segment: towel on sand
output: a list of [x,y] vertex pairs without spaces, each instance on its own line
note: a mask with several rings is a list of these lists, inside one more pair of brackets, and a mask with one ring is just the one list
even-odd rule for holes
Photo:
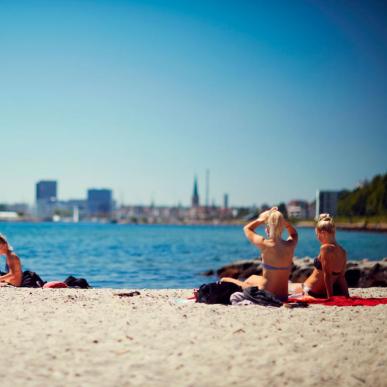
[[374,306],[382,304],[387,304],[387,298],[371,298],[355,297],[335,296],[329,299],[324,299],[316,298],[309,296],[304,296],[304,297],[292,299],[293,298],[289,297],[289,301],[295,301],[304,302],[310,304],[321,304],[329,306]]

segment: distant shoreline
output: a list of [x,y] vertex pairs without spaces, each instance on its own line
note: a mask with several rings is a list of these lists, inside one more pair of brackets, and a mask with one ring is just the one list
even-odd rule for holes
[[[338,230],[353,231],[378,232],[381,233],[387,233],[387,223],[368,223],[365,221],[361,222],[351,223],[346,222],[342,222],[336,223],[336,227]],[[301,228],[315,228],[315,221],[302,221],[298,223],[297,222],[296,227]]]
[[[222,226],[242,226],[247,222],[241,221],[198,221],[183,223],[165,223],[167,222],[159,223],[132,223],[107,221],[93,222],[82,221],[78,224],[107,224],[130,225],[144,225],[175,226],[215,226],[213,227]],[[383,233],[387,233],[387,223],[382,222],[380,223],[369,223],[365,221],[351,223],[347,222],[342,222],[336,223],[337,230],[354,231],[374,232]],[[16,220],[0,220],[0,223],[33,223],[37,224],[41,223],[58,224],[74,224],[71,222],[57,222],[41,221],[34,219],[20,219]],[[304,220],[295,223],[296,228],[314,228],[316,223],[312,220]]]

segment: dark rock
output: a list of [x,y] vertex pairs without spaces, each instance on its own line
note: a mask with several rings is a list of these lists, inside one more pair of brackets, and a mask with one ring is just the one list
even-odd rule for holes
[[376,263],[372,268],[371,270],[373,274],[375,274],[379,272],[382,268],[381,264],[380,263]]
[[299,267],[292,271],[290,278],[290,281],[294,283],[301,283],[303,282],[309,277],[313,270],[313,268],[309,267]]
[[216,273],[217,274],[219,278],[227,277],[236,278],[242,278],[242,273],[246,272],[248,270],[254,272],[254,274],[261,262],[257,260],[245,260],[241,261],[237,261],[229,265],[224,266],[217,270]]
[[345,276],[348,286],[349,287],[358,287],[359,280],[362,274],[360,269],[358,268],[352,268],[347,270]]
[[231,268],[226,268],[219,272],[218,270],[217,274],[219,278],[227,277],[237,279],[241,277],[241,270],[237,268],[235,268],[229,267]]
[[246,279],[251,276],[254,275],[262,275],[262,269],[261,265],[253,265],[251,266],[245,270],[242,271],[240,275],[240,278],[242,278]]
[[[387,287],[387,258],[377,262],[366,259],[359,261],[348,261],[347,265],[346,278],[349,287]],[[205,273],[212,273],[207,275],[212,275],[216,273],[219,278],[228,277],[243,280],[252,275],[262,275],[261,259],[254,259],[252,260],[241,260],[222,267],[215,271],[211,270]],[[308,258],[298,259],[294,257],[292,270],[289,278],[291,282],[297,283],[304,282],[312,272],[314,268],[312,259]]]

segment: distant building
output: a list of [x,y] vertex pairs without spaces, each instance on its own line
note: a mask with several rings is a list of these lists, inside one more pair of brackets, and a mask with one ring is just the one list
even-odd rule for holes
[[21,215],[28,215],[30,211],[28,204],[24,203],[15,203],[13,204],[7,204],[6,207],[6,211],[16,212],[17,213]]
[[224,200],[223,207],[224,209],[228,209],[229,205],[229,198],[228,194],[224,194]]
[[43,200],[57,201],[57,181],[39,181],[36,185],[36,201]]
[[315,214],[316,220],[320,214],[324,213],[328,213],[333,216],[337,215],[337,206],[339,195],[339,191],[322,191],[318,190],[316,193],[316,212]]
[[67,201],[67,204],[70,209],[71,208],[73,213],[77,211],[78,217],[82,218],[86,216],[88,212],[88,204],[86,200],[82,199],[71,199]]
[[71,200],[63,201],[58,201],[56,207],[56,212],[65,218],[73,218],[75,213],[77,214],[77,218],[83,218],[87,216],[88,212],[88,204],[86,200],[82,199],[69,199]]
[[199,207],[200,204],[198,190],[198,185],[197,178],[195,175],[194,184],[192,199],[191,203],[193,208],[195,208]]
[[88,215],[90,216],[103,217],[107,217],[111,215],[113,208],[112,190],[108,189],[89,189],[87,192],[87,203]]
[[286,206],[287,213],[289,218],[301,219],[305,219],[309,218],[309,204],[307,201],[303,200],[291,200]]
[[0,211],[0,220],[3,221],[10,221],[19,219],[19,216],[17,212],[11,211]]
[[37,216],[41,218],[47,219],[51,218],[54,214],[57,201],[57,181],[51,180],[47,180],[43,181],[39,181],[36,185],[36,204]]
[[309,203],[308,208],[308,214],[309,214],[308,218],[313,219],[311,218],[315,217],[316,211],[316,200],[313,200],[313,201]]

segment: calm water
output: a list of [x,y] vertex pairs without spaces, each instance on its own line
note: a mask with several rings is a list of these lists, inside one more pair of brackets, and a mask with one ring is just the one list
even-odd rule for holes
[[[119,225],[87,224],[22,224],[0,223],[0,232],[5,234],[22,260],[23,268],[35,271],[45,280],[63,280],[70,274],[86,278],[94,287],[135,288],[189,288],[196,287],[204,282],[208,282],[208,278],[201,276],[200,272],[223,265],[240,258],[253,258],[257,256],[257,252],[244,237],[241,227],[227,226],[223,227],[201,226]],[[387,234],[338,231],[338,239],[347,250],[351,259],[367,258],[376,260],[387,256]],[[320,248],[312,229],[299,229],[300,239],[296,253],[299,257],[314,256]],[[4,262],[3,257],[0,263],[2,269]]]

